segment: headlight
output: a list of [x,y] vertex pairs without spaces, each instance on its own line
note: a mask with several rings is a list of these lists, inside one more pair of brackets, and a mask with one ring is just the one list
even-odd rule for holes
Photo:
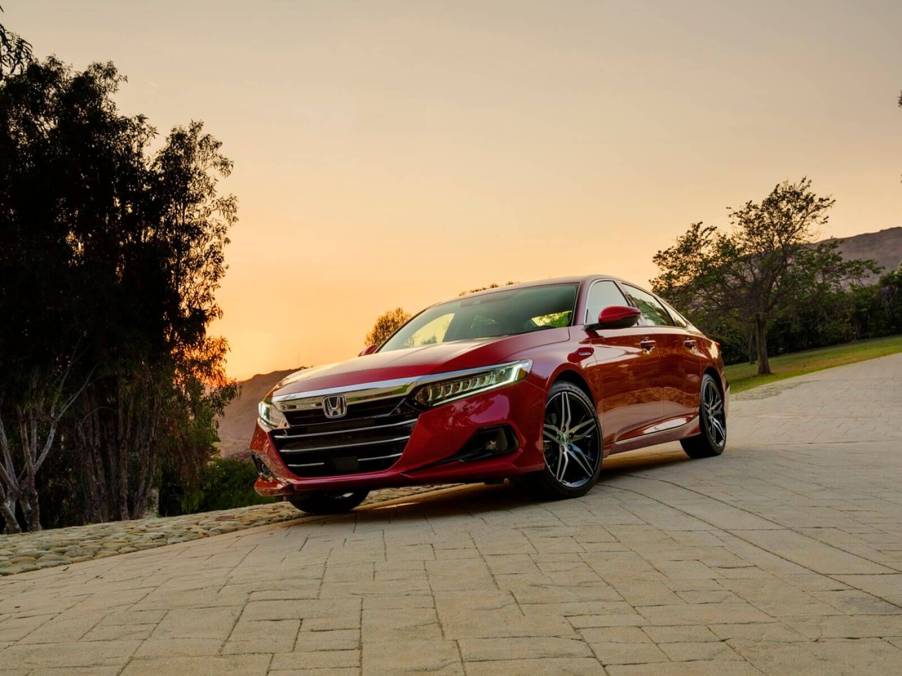
[[532,362],[528,360],[524,360],[468,373],[467,375],[437,381],[423,385],[415,393],[412,399],[420,405],[426,407],[437,405],[521,381],[528,375]]
[[270,401],[261,401],[258,405],[258,417],[263,426],[268,429],[274,429],[288,427],[288,421],[280,410]]

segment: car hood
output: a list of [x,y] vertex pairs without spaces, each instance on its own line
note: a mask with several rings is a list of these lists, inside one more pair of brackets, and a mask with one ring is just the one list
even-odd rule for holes
[[556,328],[511,336],[465,341],[454,341],[406,349],[373,353],[341,362],[300,370],[282,379],[270,392],[268,397],[297,394],[330,388],[353,386],[388,380],[423,376],[502,363],[524,357],[521,353],[532,348],[567,340],[569,336],[568,328]]

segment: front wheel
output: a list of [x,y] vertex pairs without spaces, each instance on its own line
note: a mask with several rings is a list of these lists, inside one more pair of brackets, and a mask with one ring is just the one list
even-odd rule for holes
[[685,452],[692,458],[702,458],[720,455],[724,450],[726,443],[726,414],[723,395],[717,381],[709,374],[705,374],[702,379],[699,412],[700,434],[681,440],[681,444]]
[[286,499],[296,508],[311,515],[324,515],[345,513],[352,510],[364,501],[368,494],[369,490],[356,490],[337,493],[313,493],[290,496]]
[[593,402],[581,389],[567,382],[562,381],[554,384],[550,390],[545,408],[543,436],[545,467],[532,478],[543,496],[551,498],[565,498],[578,497],[587,493],[596,482],[600,472],[602,456],[602,438],[601,429]]

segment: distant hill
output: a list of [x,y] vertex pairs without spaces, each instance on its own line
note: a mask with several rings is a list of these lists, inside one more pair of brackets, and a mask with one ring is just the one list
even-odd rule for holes
[[[237,454],[243,454],[247,449],[257,415],[257,404],[274,384],[297,368],[257,375],[240,383],[240,394],[226,409],[220,421],[219,433],[221,441],[219,445],[221,454],[228,457]],[[845,258],[866,259],[873,259],[887,271],[894,269],[902,263],[902,227],[893,227],[876,232],[835,239],[839,242],[839,248]]]
[[844,238],[831,238],[839,243],[839,249],[846,259],[872,259],[885,269],[881,274],[896,269],[902,262],[902,227],[894,227],[881,230],[877,232],[861,234]]
[[273,385],[286,376],[299,369],[292,369],[262,374],[258,374],[249,379],[239,383],[239,395],[228,405],[219,421],[220,454],[225,457],[243,454],[247,451],[257,416],[257,405]]

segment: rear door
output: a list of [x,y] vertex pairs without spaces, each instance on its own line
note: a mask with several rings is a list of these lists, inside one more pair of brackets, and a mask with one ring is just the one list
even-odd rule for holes
[[[661,364],[653,346],[648,342],[649,332],[644,326],[631,328],[587,330],[584,341],[595,348],[591,363],[586,370],[594,392],[600,393],[598,404],[606,445],[641,435],[648,425],[659,419],[661,414],[660,396]],[[588,292],[584,317],[579,318],[579,323],[588,324],[596,322],[601,311],[606,307],[630,305],[617,284],[610,280],[598,280],[593,283]]]
[[669,304],[661,300],[674,322],[675,326],[674,330],[678,336],[675,347],[677,351],[675,355],[676,368],[682,376],[679,384],[680,388],[677,394],[680,410],[684,415],[693,416],[698,414],[701,381],[702,373],[706,359],[701,343],[704,337],[694,326]]

